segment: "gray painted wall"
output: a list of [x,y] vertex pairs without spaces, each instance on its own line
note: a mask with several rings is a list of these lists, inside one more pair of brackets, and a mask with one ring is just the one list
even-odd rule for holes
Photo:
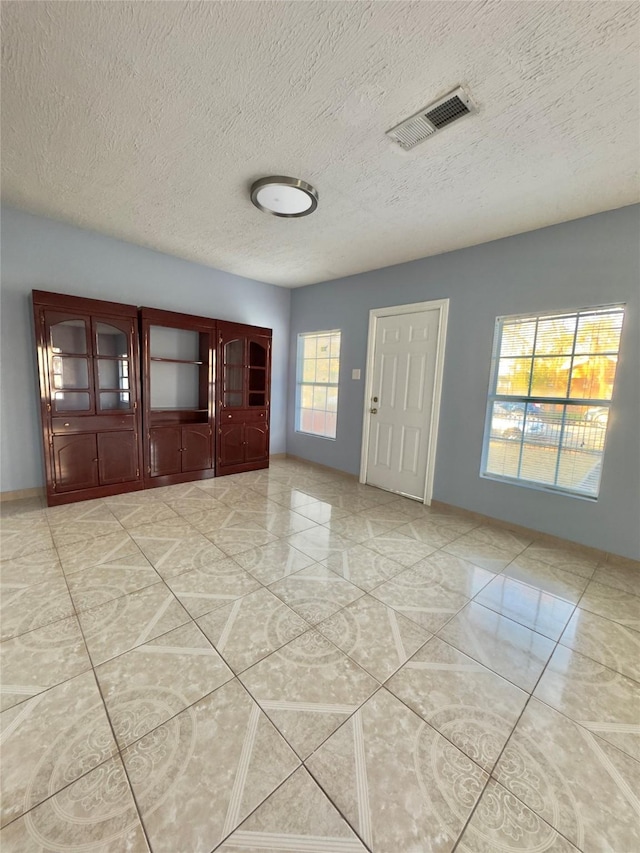
[[[290,381],[287,452],[352,473],[359,472],[368,320],[370,308],[449,297],[450,309],[434,492],[435,499],[624,555],[640,559],[640,206],[633,206],[482,245],[293,291],[291,308]],[[482,479],[479,475],[494,323],[497,315],[586,307],[623,301],[628,303],[599,500],[594,502]],[[337,438],[334,442],[293,432],[296,335],[301,332],[335,328],[343,330]],[[351,368],[363,368],[363,380],[351,380]]]
[[32,488],[43,484],[43,469],[30,298],[31,289],[41,289],[203,315],[273,328],[271,453],[284,452],[290,291],[230,274],[46,219],[3,207],[2,212],[1,377],[0,491]]

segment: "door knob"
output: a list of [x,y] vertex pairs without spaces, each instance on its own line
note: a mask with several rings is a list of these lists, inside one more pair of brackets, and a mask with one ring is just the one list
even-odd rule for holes
[[377,414],[378,410],[377,408],[371,408],[370,411],[371,414]]

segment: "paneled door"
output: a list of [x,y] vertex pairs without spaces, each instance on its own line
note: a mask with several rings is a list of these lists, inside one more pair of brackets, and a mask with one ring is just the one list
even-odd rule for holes
[[367,402],[369,423],[366,465],[366,482],[377,487],[421,500],[424,499],[436,376],[440,311],[436,309],[382,316],[376,318],[373,346],[372,380],[370,384],[371,397]]

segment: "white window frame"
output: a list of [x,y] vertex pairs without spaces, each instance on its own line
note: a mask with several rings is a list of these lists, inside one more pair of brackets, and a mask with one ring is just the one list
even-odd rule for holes
[[[615,379],[611,399],[603,399],[566,397],[545,397],[533,395],[516,395],[498,394],[496,390],[502,341],[502,328],[506,322],[531,319],[539,320],[554,317],[576,317],[596,311],[617,310],[623,311],[623,327],[626,308],[626,303],[614,303],[605,305],[586,307],[564,311],[548,311],[500,316],[496,318],[494,332],[490,379],[487,399],[480,474],[482,478],[594,502],[598,500],[602,477],[601,471],[597,490],[595,494],[552,484],[547,484],[520,477],[513,477],[487,471],[493,404],[498,402],[522,403],[526,419],[527,405],[531,403],[584,406],[596,408],[606,408],[610,413],[615,393]],[[561,448],[566,422],[566,407],[563,411],[560,429],[559,445]],[[607,422],[601,455],[601,465],[603,468],[609,426]],[[575,359],[576,336],[571,351],[567,358]],[[622,339],[622,330],[616,356],[619,357]],[[556,469],[556,481],[560,457],[559,452]],[[570,387],[570,372],[567,385],[567,395]],[[597,353],[597,355],[606,355],[614,353]],[[532,354],[535,355],[535,339]]]
[[301,390],[303,385],[316,385],[327,388],[335,388],[339,400],[339,382],[307,382],[303,381],[304,340],[308,338],[340,334],[340,352],[338,356],[338,371],[340,371],[342,351],[342,329],[333,329],[331,330],[323,330],[300,333],[297,336],[296,373],[295,427],[296,433],[330,441],[336,441],[337,435],[338,403],[336,403],[336,436],[331,436],[320,433],[301,430],[301,414],[302,410],[301,399]]

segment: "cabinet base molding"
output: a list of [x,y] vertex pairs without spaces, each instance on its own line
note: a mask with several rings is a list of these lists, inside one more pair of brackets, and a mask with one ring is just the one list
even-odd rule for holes
[[218,466],[217,472],[216,476],[220,477],[232,474],[243,473],[261,469],[265,469],[269,467],[269,459],[258,462],[250,462],[239,464],[224,466]]
[[144,481],[144,488],[146,489],[185,483],[212,478],[216,476],[214,469],[206,469],[204,470],[196,471],[153,477],[147,477]]

